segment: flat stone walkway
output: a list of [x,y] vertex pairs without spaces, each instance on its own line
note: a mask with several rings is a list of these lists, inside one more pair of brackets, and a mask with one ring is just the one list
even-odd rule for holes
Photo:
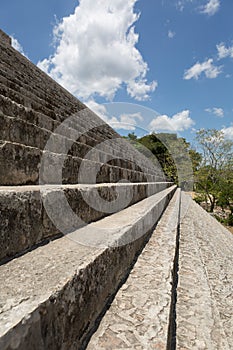
[[91,339],[87,347],[88,350],[94,350],[143,349],[166,349],[168,331],[171,296],[171,289],[173,261],[175,253],[178,218],[179,210],[180,190],[177,190],[175,194],[157,226],[150,240],[139,257],[126,282],[119,290],[113,302],[101,321],[98,329]]
[[[233,350],[233,235],[198,205],[186,194],[182,193],[181,202],[181,216],[179,244],[179,262],[176,313],[176,349],[183,350]],[[119,290],[113,302],[101,321],[97,330],[93,335],[88,345],[87,350],[95,349],[99,350],[136,349],[140,350],[157,349],[167,349],[168,331],[171,297],[171,289],[173,262],[175,256],[177,227],[179,211],[179,192],[177,191],[160,221],[149,242],[139,257],[126,282]]]
[[204,349],[213,350],[227,350],[233,349],[233,235],[186,195],[182,194],[180,242],[179,276],[177,294],[177,303],[176,307],[177,317],[177,349],[184,350],[200,350]]

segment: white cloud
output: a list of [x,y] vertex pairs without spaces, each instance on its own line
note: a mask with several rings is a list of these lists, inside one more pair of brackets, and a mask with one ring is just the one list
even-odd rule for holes
[[213,113],[218,117],[224,117],[224,112],[222,108],[218,108],[214,107],[213,109]]
[[182,12],[184,9],[184,1],[180,0],[176,2],[176,6],[178,10]]
[[216,78],[222,71],[222,66],[215,66],[213,63],[213,59],[208,59],[202,63],[197,62],[197,63],[193,65],[190,69],[186,70],[184,74],[184,79],[187,80],[194,78],[196,81],[203,72],[207,78]]
[[166,115],[161,115],[153,119],[149,125],[150,130],[153,131],[170,131],[174,132],[183,131],[188,129],[196,123],[191,119],[189,110],[185,110],[179,113],[178,113],[171,117],[169,117]]
[[134,113],[132,114],[123,114],[121,115],[117,118],[113,116],[107,121],[112,128],[117,129],[122,129],[127,130],[134,131],[138,125],[140,121],[143,121],[143,118],[141,114],[139,113]]
[[222,118],[220,117],[224,117],[224,112],[222,108],[219,108],[216,107],[212,108],[206,108],[205,111],[212,114],[217,115],[215,116]]
[[221,59],[228,57],[229,57],[233,58],[233,46],[229,47],[226,47],[224,43],[221,43],[216,46],[218,51],[218,58]]
[[38,63],[38,66],[49,74],[62,85],[77,96],[86,100],[92,98],[97,94],[103,97],[111,100],[115,95],[118,89],[125,85],[129,95],[138,100],[145,100],[149,98],[149,94],[154,91],[157,86],[156,82],[148,82],[146,76],[148,70],[148,66],[136,46],[140,37],[135,31],[134,25],[140,15],[134,12],[134,6],[137,0],[95,0],[80,0],[73,14],[64,18],[54,29],[54,35],[57,40],[57,46],[54,55]]
[[194,1],[196,0],[179,0],[175,2],[175,5],[177,9],[181,12],[183,12],[184,9],[186,5],[193,2]]
[[23,55],[26,57],[28,56],[24,53],[24,52],[23,48],[19,42],[15,37],[11,36],[11,43],[12,47],[18,51]]
[[207,15],[211,16],[218,12],[220,8],[220,0],[209,0],[207,4],[206,5],[202,7],[201,13],[207,14]]
[[218,12],[220,8],[220,0],[179,0],[175,2],[176,7],[179,11],[183,12],[184,8],[188,5],[190,5],[200,2],[204,5],[202,5],[197,7],[197,11],[200,13],[209,15],[210,16],[211,16]]
[[222,130],[226,139],[229,139],[233,141],[233,126],[229,126],[231,127],[224,127]]
[[118,116],[118,117],[110,115],[109,114],[104,104],[99,104],[92,99],[87,102],[86,103],[87,106],[114,129],[118,129],[131,130],[131,131],[135,130],[138,125],[138,124],[144,120],[140,112],[136,113],[124,113]]
[[129,95],[139,101],[147,100],[149,97],[149,93],[153,91],[157,88],[158,84],[156,81],[154,81],[148,85],[146,79],[135,79],[137,80],[132,80],[128,81],[127,86],[127,91]]
[[108,120],[108,114],[106,109],[104,105],[102,104],[97,103],[95,100],[91,99],[84,103],[88,106],[86,107],[88,107],[102,119],[107,122]]
[[170,29],[168,32],[168,36],[170,39],[175,38],[173,37],[177,34],[176,33],[171,31]]

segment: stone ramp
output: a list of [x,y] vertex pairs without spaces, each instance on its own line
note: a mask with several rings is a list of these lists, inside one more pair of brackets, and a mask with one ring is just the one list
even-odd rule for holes
[[180,243],[178,280],[176,312],[177,316],[177,349],[212,350],[228,350],[233,349],[233,239],[233,235],[186,195],[182,193],[182,205],[180,235]]
[[101,321],[97,331],[93,335],[87,347],[88,350],[97,349],[95,350],[142,349],[167,349],[167,343],[168,339],[173,277],[172,274],[176,249],[177,229],[179,221],[180,190],[177,190],[160,220],[149,241],[142,252],[124,284],[120,288],[113,302]]
[[1,266],[0,267],[0,294],[1,298],[0,343],[1,350],[18,349],[64,349],[71,350],[80,348],[89,332],[93,327],[96,319],[102,311],[110,297],[118,287],[137,255],[146,243],[152,228],[161,216],[174,193],[176,186],[172,186],[133,205],[119,212],[80,229],[75,232],[36,249]]

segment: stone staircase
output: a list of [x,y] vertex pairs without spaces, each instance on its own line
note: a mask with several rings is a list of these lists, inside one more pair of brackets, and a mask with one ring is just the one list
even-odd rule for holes
[[159,167],[153,164],[86,107],[11,47],[9,40],[0,40],[0,151],[0,207],[1,211],[0,232],[0,259],[1,299],[0,344],[1,349],[77,349],[85,343],[98,317],[124,277],[148,239],[151,231],[175,192],[176,186],[166,181]]
[[[122,173],[132,182],[141,182],[145,180],[156,181],[163,176],[150,161],[136,152],[129,143],[120,138],[118,134],[79,101],[37,68],[23,56],[18,54],[7,42],[1,41],[0,84],[0,132],[1,162],[4,166],[0,169],[0,184],[7,185],[38,184],[39,180],[38,169],[42,154],[50,137],[54,138],[50,156],[52,162],[62,155],[60,149],[61,143],[67,145],[68,154],[65,154],[65,162],[63,172],[63,183],[77,183],[77,175],[80,164],[85,154],[97,147],[98,152],[91,156],[95,159],[90,159],[90,166],[96,166],[99,162],[102,167],[96,182],[115,182],[122,178]],[[146,173],[148,178],[144,178]]]
[[232,293],[232,263],[233,237],[173,184],[166,181],[158,164],[153,164],[121,137],[84,105],[11,47],[10,39],[0,30],[0,234],[0,350],[17,350],[138,349],[231,349],[233,344],[232,335],[233,324]]

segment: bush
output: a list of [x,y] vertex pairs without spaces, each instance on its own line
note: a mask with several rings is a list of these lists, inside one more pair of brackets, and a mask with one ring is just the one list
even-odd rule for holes
[[203,195],[199,194],[198,195],[194,197],[194,201],[200,205],[201,203],[205,201],[205,199]]
[[229,216],[227,220],[227,225],[229,226],[233,226],[233,214],[231,214],[233,213],[229,214]]
[[222,224],[226,226],[233,226],[233,214],[229,214],[228,218],[222,218],[215,214],[214,217]]

